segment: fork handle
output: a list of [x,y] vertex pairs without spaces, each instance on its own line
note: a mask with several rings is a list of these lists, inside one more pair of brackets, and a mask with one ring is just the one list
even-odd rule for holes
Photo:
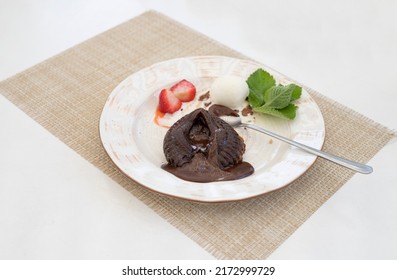
[[323,158],[360,173],[364,174],[368,174],[372,173],[373,169],[372,167],[367,165],[343,158],[336,155],[325,152],[303,144],[292,140],[280,135],[252,124],[246,124],[242,123],[240,126],[246,127],[260,132],[268,135],[291,145],[299,148],[305,151]]

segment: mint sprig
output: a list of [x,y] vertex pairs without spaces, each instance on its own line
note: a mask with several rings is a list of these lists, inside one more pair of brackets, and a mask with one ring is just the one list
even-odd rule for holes
[[247,82],[249,89],[248,102],[255,112],[263,113],[290,120],[294,119],[296,115],[297,106],[291,103],[292,102],[300,98],[302,92],[302,88],[294,84],[285,85],[276,85],[276,81],[269,73],[262,69],[258,69],[249,76],[246,82]]

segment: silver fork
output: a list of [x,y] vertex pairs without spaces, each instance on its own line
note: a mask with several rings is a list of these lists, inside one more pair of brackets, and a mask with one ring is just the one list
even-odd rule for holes
[[373,169],[371,166],[366,165],[331,154],[314,148],[292,140],[265,129],[253,124],[243,123],[239,116],[221,116],[220,118],[229,124],[234,127],[244,127],[252,129],[268,135],[272,137],[282,141],[299,148],[305,151],[323,158],[360,173],[367,174],[372,173]]

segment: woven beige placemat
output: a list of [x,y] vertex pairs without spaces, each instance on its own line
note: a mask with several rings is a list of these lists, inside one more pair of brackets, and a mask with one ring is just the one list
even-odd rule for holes
[[[311,169],[291,185],[268,195],[240,202],[217,204],[200,204],[166,197],[149,191],[137,185],[122,174],[110,160],[102,148],[98,132],[98,123],[103,106],[108,96],[115,86],[132,73],[157,62],[177,57],[199,55],[223,55],[243,58],[242,55],[154,11],[149,11],[39,64],[0,83],[0,92],[22,110],[65,143],[124,187],[172,224],[219,259],[262,259],[267,257],[284,241],[330,197],[353,176],[352,172],[319,158]],[[320,107],[326,123],[326,138],[324,149],[361,162],[367,162],[394,136],[392,131],[309,89],[308,90]]]

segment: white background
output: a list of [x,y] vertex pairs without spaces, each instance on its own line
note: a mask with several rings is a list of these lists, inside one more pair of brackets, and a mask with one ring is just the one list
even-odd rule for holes
[[[123,22],[149,9],[155,9],[232,48],[259,61],[390,128],[396,129],[397,80],[395,68],[397,64],[397,1],[374,1],[284,1],[236,0],[164,1],[126,0],[98,1],[0,0],[0,80],[7,78],[35,64]],[[0,107],[0,259],[213,259],[211,255],[173,227],[117,184],[53,136],[1,96]],[[397,191],[395,186],[397,161],[397,145],[395,139],[369,162],[376,171],[370,175],[356,175],[283,244],[271,255],[271,259],[397,259]]]

